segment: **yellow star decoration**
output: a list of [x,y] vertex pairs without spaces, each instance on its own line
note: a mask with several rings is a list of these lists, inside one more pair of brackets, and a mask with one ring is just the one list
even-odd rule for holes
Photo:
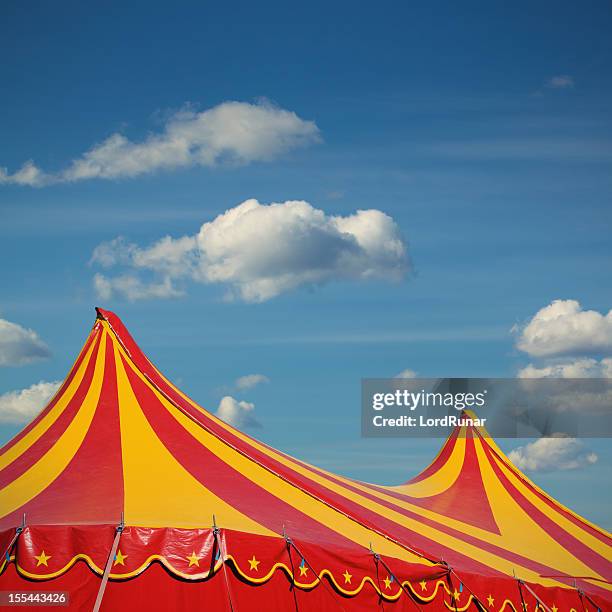
[[304,565],[301,565],[299,566],[300,576],[306,576],[308,571],[308,567]]
[[351,583],[352,575],[346,569],[343,575],[345,582],[345,584],[349,584]]
[[553,604],[551,607],[551,611],[553,612],[557,612],[558,608]]
[[491,607],[494,605],[494,599],[490,593],[488,597],[487,596],[487,600],[490,608]]
[[387,575],[385,579],[383,581],[385,584],[385,589],[390,589],[391,584],[391,580],[388,575]]
[[129,556],[123,554],[119,548],[116,553],[114,565],[125,565],[125,559]]
[[37,561],[37,567],[41,565],[43,565],[48,567],[48,563],[47,562],[51,557],[50,555],[46,555],[45,551],[43,550],[40,555],[34,557]]
[[419,583],[421,587],[421,588],[423,591],[427,590],[427,584],[425,580],[423,580]]
[[250,570],[253,571],[258,571],[258,566],[260,563],[260,561],[256,559],[255,555],[253,555],[252,559],[248,560],[248,562],[250,565]]
[[452,595],[455,601],[458,601],[460,597],[460,593],[455,589]]
[[199,559],[202,557],[197,556],[193,550],[191,554],[191,555],[186,557],[189,562],[189,566],[190,568],[193,564],[194,565],[199,567]]

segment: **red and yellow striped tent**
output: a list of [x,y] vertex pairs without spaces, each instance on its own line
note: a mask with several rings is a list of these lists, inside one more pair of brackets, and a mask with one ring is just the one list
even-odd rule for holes
[[0,450],[0,547],[5,553],[0,566],[0,591],[67,592],[72,609],[133,610],[383,610],[591,611],[612,609],[612,540],[611,535],[559,504],[518,471],[482,429],[460,427],[452,434],[430,466],[405,484],[392,487],[369,484],[326,472],[271,448],[223,422],[184,395],[145,357],[116,314],[99,309],[93,329],[61,388],[37,418]]

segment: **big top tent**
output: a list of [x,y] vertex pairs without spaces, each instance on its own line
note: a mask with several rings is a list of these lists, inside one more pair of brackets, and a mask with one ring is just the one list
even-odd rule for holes
[[483,429],[463,426],[454,431],[429,467],[403,485],[390,487],[365,483],[323,471],[276,450],[226,424],[183,394],[147,359],[116,315],[98,308],[97,319],[77,359],[56,395],[34,421],[0,450],[0,592],[68,593],[68,607],[77,610],[457,610],[577,612],[612,609],[612,539],[610,534],[570,511],[540,489],[514,466]]

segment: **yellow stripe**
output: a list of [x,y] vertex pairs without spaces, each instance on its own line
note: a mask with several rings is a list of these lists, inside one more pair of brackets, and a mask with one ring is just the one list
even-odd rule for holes
[[93,341],[88,351],[73,379],[68,387],[51,410],[20,440],[0,456],[0,470],[3,469],[18,458],[46,432],[60,416],[77,391],[83,378],[96,343]]
[[[476,426],[475,428],[479,434],[483,443],[487,445],[494,453],[507,469],[511,471],[515,476],[524,482],[528,486],[542,495],[556,506],[560,508],[581,522],[587,525],[607,538],[611,540],[612,536],[609,532],[576,513],[552,497],[531,480],[514,465],[489,434],[485,427],[481,426]],[[473,411],[466,411],[472,418],[477,417]]]
[[271,536],[278,535],[238,511],[206,488],[179,463],[158,438],[142,411],[132,389],[118,352],[118,343],[113,341],[117,374],[124,478],[124,504],[125,520],[127,524],[149,527],[199,527],[212,524],[213,513],[219,525],[225,528]]
[[393,487],[384,487],[390,490],[407,495],[414,498],[422,498],[437,495],[444,492],[454,484],[460,475],[464,461],[466,449],[466,438],[460,436],[456,440],[452,451],[446,462],[434,473],[421,481]]
[[[514,466],[510,460],[491,438],[487,438],[482,442],[489,445],[496,455],[497,462],[505,467],[508,471],[512,473],[516,481],[521,483],[526,488],[531,488],[541,494],[555,506],[566,512],[581,522],[590,527],[607,538],[612,540],[612,534],[609,532],[576,513],[549,495],[524,474]],[[516,475],[520,475],[520,478]]]
[[565,517],[559,512],[552,508],[535,495],[523,482],[521,482],[511,470],[496,458],[495,459],[497,464],[510,481],[526,499],[564,530],[606,559],[612,559],[612,546],[606,544],[590,534]]
[[91,384],[80,408],[65,431],[49,450],[28,470],[10,483],[0,491],[0,506],[4,517],[19,508],[37,495],[52,483],[63,471],[73,458],[80,446],[88,430],[94,415],[98,402],[104,374],[104,359],[106,339],[106,333],[101,338],[100,348],[96,360],[95,370]]
[[366,548],[372,544],[378,553],[399,558],[407,559],[411,562],[431,566],[429,562],[413,555],[402,548],[314,498],[297,487],[287,482],[243,455],[197,424],[165,398],[142,374],[122,351],[132,370],[152,391],[163,406],[182,427],[207,449],[245,477],[273,495],[322,524],[340,533],[348,539]]
[[[312,480],[370,510],[396,523],[423,535],[446,546],[508,574],[512,575],[514,569],[521,569],[525,577],[529,576],[531,580],[545,584],[559,586],[558,582],[551,579],[541,579],[537,573],[517,565],[499,556],[484,550],[399,513],[327,480],[319,475],[304,468],[300,465],[287,460],[282,456],[250,439],[232,428],[234,433],[248,443]],[[136,373],[155,391],[158,398],[181,424],[205,446],[219,456],[233,467],[270,492],[287,501],[299,509],[304,508],[297,499],[288,497],[289,493],[283,492],[281,483],[288,484],[276,477],[272,483],[253,466],[260,467],[232,449],[218,438],[199,426],[177,409],[152,387],[134,366]],[[337,516],[331,524],[324,518],[318,518],[320,514],[312,515],[317,511],[316,507],[302,509],[310,515],[347,537],[346,528],[338,524]],[[396,552],[377,551],[383,554],[398,557]],[[290,485],[290,490],[299,491],[297,487]],[[398,558],[407,558],[405,552]],[[266,474],[271,474],[266,470],[260,469]]]
[[482,444],[479,440],[475,440],[475,446],[485,489],[493,514],[503,536],[506,548],[517,552],[525,557],[571,576],[590,575],[601,577],[581,561],[555,540],[526,513],[503,485],[495,473],[485,454]]
[[[400,507],[411,511],[480,539],[484,542],[500,547],[509,551],[540,562],[545,565],[549,564],[531,548],[525,549],[524,541],[531,541],[518,529],[500,529],[501,535],[495,534],[490,532],[439,514],[399,500],[379,492],[372,492],[381,499]],[[585,545],[596,544],[590,548],[597,550],[606,558],[610,558],[610,550],[605,544],[590,535],[590,542]],[[519,511],[524,518],[529,520],[524,511],[519,507],[515,507],[509,524],[514,525],[513,520]],[[481,450],[483,445],[488,443],[488,439],[475,438],[474,443],[477,449]],[[368,488],[358,483],[347,481],[355,487],[366,492],[372,491]],[[486,461],[490,472],[490,466],[483,452],[477,454],[480,463]],[[577,535],[582,533],[579,528],[565,518],[565,523],[573,527]],[[543,502],[539,501],[535,495],[527,491],[530,502],[538,501],[543,507]],[[504,503],[499,502],[499,497],[493,495],[502,511],[508,506]],[[548,507],[549,516],[554,519],[558,515]],[[538,527],[539,531],[545,534],[548,542],[555,541]],[[563,555],[576,559],[569,553],[563,549]],[[490,477],[500,484],[495,474]],[[515,483],[520,481],[513,475]],[[589,569],[588,573],[592,576],[593,572]],[[338,477],[345,482],[346,479]],[[485,469],[481,466],[481,472]],[[505,467],[506,472],[510,471]],[[496,519],[497,514],[493,513]]]
[[[334,483],[287,457],[265,446],[222,421],[203,409],[169,381],[156,369],[157,373],[182,397],[207,418],[212,420],[224,429],[232,433],[246,443],[315,482],[396,523],[410,529],[478,561],[509,575],[513,575],[515,570],[519,570],[524,578],[546,586],[566,586],[553,579],[543,578],[537,573],[499,556],[405,516]],[[460,530],[507,549],[514,549],[512,545],[522,541],[522,537],[511,539],[488,532],[451,519],[442,515],[437,515],[437,521],[449,525],[455,523]],[[400,503],[389,495],[388,501],[401,507],[405,507],[423,515],[430,514],[422,509],[407,503]],[[331,475],[367,492],[372,492],[367,487],[335,475]],[[462,464],[461,458],[452,461]],[[457,441],[462,440],[465,445],[465,440],[460,436]],[[532,554],[527,558],[534,558]]]
[[[548,586],[565,586],[555,580],[541,577],[535,572],[488,551],[482,549],[414,519],[405,516],[387,507],[383,506],[330,481],[298,463],[257,442],[204,410],[168,381],[171,386],[187,401],[207,418],[211,418],[223,428],[231,432],[243,441],[304,476],[332,491],[396,523],[458,552],[509,575],[513,575],[514,570],[520,570],[523,578]],[[406,502],[401,502],[390,496],[386,500],[396,505],[434,519],[443,524],[455,527],[466,533],[471,533],[487,542],[494,543],[503,548],[508,548],[512,541],[484,530],[473,527],[439,514],[429,512]],[[334,475],[332,476],[366,492],[372,491],[356,482]],[[459,437],[457,441],[463,440],[463,452],[465,452],[465,439]],[[453,460],[462,464],[461,457]]]

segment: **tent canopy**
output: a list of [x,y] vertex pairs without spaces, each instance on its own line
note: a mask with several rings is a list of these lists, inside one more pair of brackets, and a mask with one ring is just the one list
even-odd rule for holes
[[[21,549],[11,556],[19,575],[37,580],[61,577],[79,560],[100,575],[108,557],[115,524],[126,523],[110,578],[136,577],[156,562],[181,579],[194,580],[213,575],[225,561],[244,583],[265,584],[280,570],[305,589],[312,589],[324,579],[341,595],[352,598],[367,586],[389,602],[407,595],[422,603],[441,600],[466,607],[478,600],[497,610],[535,596],[549,606],[584,593],[591,601],[612,603],[612,539],[609,533],[583,519],[547,495],[516,468],[481,428],[457,427],[429,467],[403,485],[392,487],[373,485],[326,472],[273,449],[223,422],[182,393],[147,359],[116,315],[98,308],[98,317],[77,359],[58,392],[37,418],[0,450],[0,533],[6,546],[26,515]],[[527,592],[517,588],[516,576],[527,583]]]

